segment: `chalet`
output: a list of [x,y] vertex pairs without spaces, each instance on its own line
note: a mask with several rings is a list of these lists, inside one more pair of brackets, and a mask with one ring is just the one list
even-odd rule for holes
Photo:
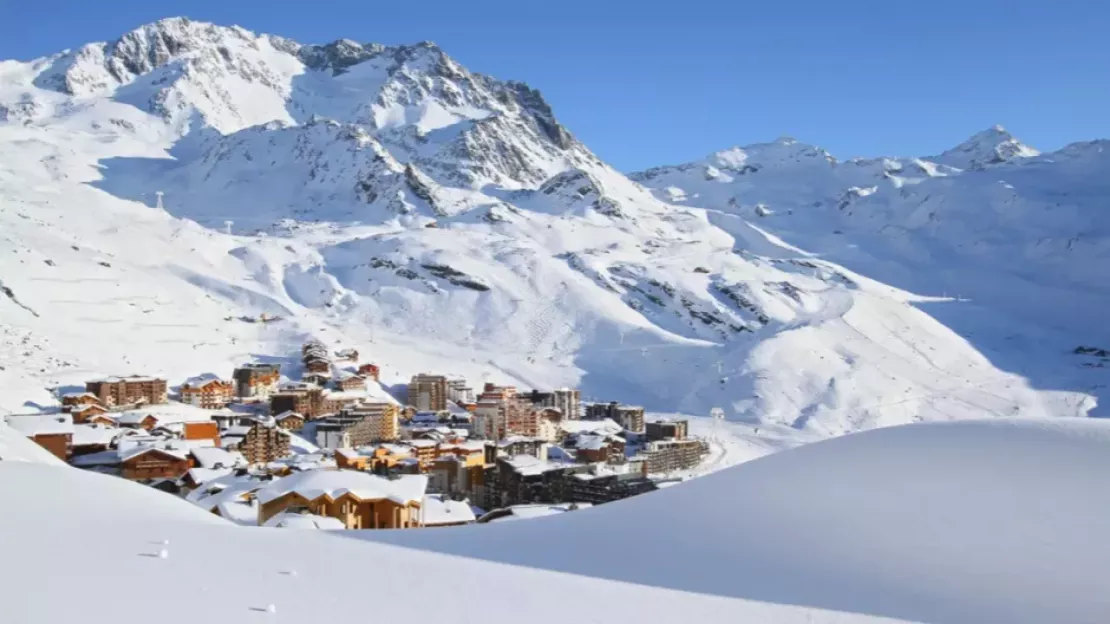
[[158,420],[153,414],[136,411],[130,411],[120,415],[117,420],[118,425],[123,428],[152,430],[157,426]]
[[62,396],[61,401],[63,407],[63,411],[73,412],[75,408],[91,406],[93,405],[103,407],[97,395],[87,392],[80,393],[69,393]]
[[114,377],[86,382],[86,392],[95,395],[103,406],[118,406],[144,404],[161,404],[167,402],[167,382],[163,379],[149,377],[132,376],[128,377]]
[[420,513],[422,527],[433,527],[456,526],[474,523],[476,519],[473,509],[467,502],[447,499],[441,496],[428,495],[424,497]]
[[184,446],[169,444],[164,446],[154,446],[140,445],[119,453],[119,473],[123,478],[133,480],[140,480],[166,478],[176,479],[182,477],[193,465]]
[[336,357],[341,360],[356,361],[359,359],[359,352],[355,349],[351,348],[347,348],[336,352]]
[[380,380],[380,367],[372,363],[368,363],[359,366],[357,370],[357,374],[366,378],[372,379],[376,382]]
[[305,360],[304,365],[305,370],[309,373],[330,373],[332,364],[329,360],[317,357],[310,357]]
[[188,381],[179,388],[180,402],[206,409],[219,409],[225,406],[230,402],[234,395],[235,386],[231,382],[213,378],[206,377]]
[[347,375],[340,378],[336,383],[337,388],[342,391],[349,391],[366,390],[366,379],[358,375]]
[[19,433],[27,437],[63,461],[67,460],[71,456],[74,427],[71,415],[62,413],[49,413],[45,414],[11,415],[4,417],[10,427]]
[[109,410],[97,403],[82,405],[74,405],[69,408],[69,412],[72,416],[75,424],[83,424],[97,422],[115,425],[115,421],[106,415]]
[[420,526],[420,511],[427,486],[427,477],[419,475],[406,475],[392,480],[363,472],[347,470],[313,470],[294,474],[274,480],[257,491],[259,505],[258,524],[262,525],[281,512],[306,513],[339,519],[347,529],[410,528]]
[[282,429],[289,431],[297,431],[304,427],[306,420],[304,416],[298,412],[287,410],[273,417],[275,424]]
[[386,443],[372,447],[362,447],[358,449],[342,448],[335,451],[336,464],[338,468],[373,472],[377,474],[389,474],[393,472],[404,462],[415,459],[412,453],[412,448],[407,445]]

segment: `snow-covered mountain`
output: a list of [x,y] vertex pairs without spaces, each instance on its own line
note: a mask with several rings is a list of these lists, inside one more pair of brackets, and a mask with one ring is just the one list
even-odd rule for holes
[[[358,348],[384,366],[387,385],[427,369],[542,388],[578,383],[588,396],[642,403],[655,410],[700,413],[720,404],[733,420],[824,435],[914,421],[1005,415],[1086,415],[1096,406],[1098,370],[1068,351],[1079,344],[1106,345],[1110,337],[1090,319],[1108,297],[1096,274],[1107,265],[1105,215],[1091,209],[1105,194],[1105,159],[1098,143],[1040,156],[997,129],[934,158],[838,161],[822,150],[790,140],[720,152],[701,162],[625,176],[601,161],[562,125],[537,90],[470,72],[431,43],[393,47],[347,41],[308,46],[273,36],[175,18],[141,27],[120,39],[28,62],[0,61],[0,223],[1,345],[4,408],[50,401],[44,388],[78,383],[94,373],[150,372],[179,380],[253,358],[289,355],[297,342],[311,336]],[[1026,252],[1038,282],[1005,259],[1015,248]],[[263,312],[283,317],[277,323],[247,324],[233,319]],[[941,289],[941,283],[979,285],[984,291]],[[1031,297],[1038,301],[1024,314],[1013,304]],[[1037,253],[1032,232],[1048,232]],[[1067,250],[1058,243],[1065,234],[1078,237]],[[990,290],[992,298],[955,301]]]

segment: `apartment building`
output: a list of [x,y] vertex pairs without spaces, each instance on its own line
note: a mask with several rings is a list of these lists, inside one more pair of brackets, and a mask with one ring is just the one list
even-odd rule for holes
[[398,406],[388,403],[363,403],[341,410],[338,414],[318,420],[316,427],[317,444],[324,448],[336,449],[363,446],[374,442],[391,441],[398,439],[400,434]]
[[235,396],[242,398],[258,398],[265,399],[278,390],[280,379],[280,365],[274,364],[249,363],[235,369],[232,376],[235,387]]
[[162,404],[167,402],[167,380],[151,377],[131,376],[129,377],[115,377],[91,381],[86,383],[86,392],[93,395],[105,406],[119,406],[139,404]]
[[437,375],[420,374],[412,377],[408,387],[408,405],[414,407],[419,411],[441,411],[447,409],[448,387],[448,381],[445,376]]
[[649,442],[647,446],[640,454],[644,461],[644,474],[658,474],[695,467],[708,452],[708,446],[704,441],[696,439],[669,439]]
[[286,431],[272,424],[266,423],[258,423],[251,426],[237,448],[250,464],[267,463],[288,456],[290,452],[290,438]]
[[537,437],[540,433],[540,413],[528,399],[514,397],[498,401],[480,399],[475,412],[473,431],[475,435],[492,440],[500,440],[509,436]]
[[185,383],[179,389],[179,395],[181,402],[205,409],[220,409],[227,405],[233,397],[235,388],[231,382],[215,379],[204,379]]
[[464,379],[454,379],[448,381],[447,391],[449,400],[459,405],[469,404],[474,402],[475,397],[473,389],[469,387]]
[[688,436],[688,420],[661,420],[654,422],[646,423],[646,431],[648,442],[670,439],[677,440],[685,440]]

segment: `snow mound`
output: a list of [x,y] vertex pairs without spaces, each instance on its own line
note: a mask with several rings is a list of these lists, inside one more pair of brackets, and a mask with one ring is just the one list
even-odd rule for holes
[[[710,594],[931,622],[1098,622],[1110,617],[1110,583],[1102,572],[1110,554],[1102,526],[1110,510],[1103,477],[1110,465],[1110,423],[1092,419],[974,421],[912,425],[855,434],[782,452],[654,493],[555,517],[500,525],[495,539],[484,539],[481,526],[450,532],[364,533],[366,539],[526,566]],[[574,544],[574,548],[539,548],[536,544]]]

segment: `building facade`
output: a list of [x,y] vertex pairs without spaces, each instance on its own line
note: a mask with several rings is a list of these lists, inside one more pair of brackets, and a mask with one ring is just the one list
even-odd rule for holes
[[249,463],[253,464],[266,463],[288,456],[290,452],[290,442],[289,435],[281,428],[262,423],[258,423],[252,426],[239,444],[239,450]]
[[180,386],[179,393],[181,402],[205,409],[219,409],[225,407],[231,400],[235,393],[234,385],[230,382],[214,379],[191,384],[187,383]]
[[448,381],[445,376],[437,375],[420,374],[412,377],[408,387],[408,405],[414,407],[419,411],[441,411],[447,409]]
[[278,390],[278,386],[280,382],[280,366],[276,364],[251,363],[235,369],[233,373],[233,379],[235,390],[235,395],[241,398],[258,398],[265,399]]
[[364,403],[343,410],[338,414],[319,420],[316,425],[317,444],[322,447],[331,449],[356,447],[378,442],[397,440],[400,436],[399,417],[399,407],[389,403]]
[[105,406],[119,406],[139,404],[161,404],[167,402],[167,380],[150,377],[133,376],[121,378],[117,377],[86,382],[86,392],[93,395]]
[[650,441],[647,446],[640,454],[644,460],[644,472],[648,474],[658,474],[691,468],[697,465],[708,452],[708,445],[701,440],[694,439],[672,440]]
[[646,424],[646,434],[649,442],[671,439],[676,440],[685,440],[688,436],[688,420],[659,420],[661,421],[651,422]]

